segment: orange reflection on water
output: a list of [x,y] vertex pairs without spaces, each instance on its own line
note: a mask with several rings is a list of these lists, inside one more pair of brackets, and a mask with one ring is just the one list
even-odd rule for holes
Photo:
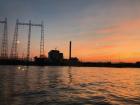
[[[0,88],[2,92],[0,96],[4,103],[5,102],[9,102],[8,104],[18,105],[22,103],[23,102],[27,103],[33,102],[31,103],[36,104],[41,101],[54,102],[58,101],[63,103],[76,102],[90,103],[94,104],[99,102],[103,102],[103,103],[107,102],[113,104],[117,104],[121,105],[123,103],[133,105],[133,101],[135,103],[139,103],[140,95],[140,73],[139,69],[123,68],[105,68],[83,67],[29,67],[25,67],[21,66],[19,71],[19,67],[7,67],[7,69],[0,72],[1,81],[0,83],[2,87]],[[26,70],[21,70],[24,68]],[[27,97],[29,98],[24,98]],[[8,101],[11,100],[13,101]]]

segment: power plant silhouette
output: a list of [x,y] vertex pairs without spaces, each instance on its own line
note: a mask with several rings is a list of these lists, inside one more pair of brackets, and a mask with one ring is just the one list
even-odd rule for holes
[[[48,52],[48,57],[45,56],[44,47],[44,26],[43,21],[39,24],[33,24],[30,19],[29,22],[21,22],[17,19],[16,21],[15,30],[13,38],[12,46],[10,54],[8,56],[8,35],[7,22],[7,18],[3,19],[5,20],[0,21],[0,22],[3,27],[3,32],[1,42],[1,48],[0,61],[0,65],[42,65],[40,66],[44,65],[61,66],[78,66],[95,67],[140,67],[140,62],[132,63],[126,63],[120,62],[120,63],[102,62],[82,62],[76,57],[72,57],[72,43],[70,40],[69,45],[69,58],[67,59],[64,58],[63,53],[58,50],[52,50]],[[28,31],[27,48],[26,56],[23,60],[22,58],[18,56],[18,50],[19,26],[26,26],[28,27]],[[31,33],[32,27],[39,27],[40,29],[40,55],[34,57],[34,60],[31,60],[30,54],[31,44]]]
[[[0,21],[0,23],[4,25],[4,27],[2,41],[0,61],[1,64],[37,64],[42,65],[46,64],[55,65],[70,65],[74,63],[78,63],[79,62],[78,58],[72,58],[71,55],[71,46],[72,42],[70,40],[69,49],[69,59],[64,59],[63,57],[63,53],[60,53],[60,51],[56,50],[57,49],[49,51],[48,55],[48,59],[45,55],[44,52],[44,25],[42,21],[40,24],[33,24],[30,19],[29,22],[21,22],[17,19],[16,21],[15,30],[13,38],[12,46],[10,54],[10,56],[8,56],[8,39],[7,18],[6,18],[2,21]],[[40,27],[41,31],[40,37],[40,55],[39,57],[35,56],[34,61],[29,60],[31,59],[30,55],[31,41],[31,33],[32,27]],[[27,26],[28,28],[28,34],[27,49],[26,58],[24,60],[19,57],[18,54],[18,46],[19,30],[19,26],[22,26],[20,25]]]

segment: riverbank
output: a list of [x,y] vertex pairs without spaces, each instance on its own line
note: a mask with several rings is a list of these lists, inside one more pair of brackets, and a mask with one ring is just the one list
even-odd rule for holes
[[25,60],[0,60],[0,65],[21,65],[36,66],[69,66],[84,67],[111,67],[126,68],[140,68],[140,62],[132,63],[128,63],[122,62],[118,63],[104,62],[68,62],[70,61],[62,62],[54,62],[56,63],[50,62],[44,62],[46,61],[42,62],[29,61]]

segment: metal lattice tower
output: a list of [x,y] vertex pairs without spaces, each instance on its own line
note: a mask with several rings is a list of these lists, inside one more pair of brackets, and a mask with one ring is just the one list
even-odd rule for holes
[[13,59],[17,59],[18,57],[17,45],[18,43],[18,20],[17,18],[16,23],[14,35],[12,46],[11,51],[11,55],[9,56]]
[[41,34],[40,47],[40,57],[44,57],[44,25],[42,21],[41,26]]
[[1,51],[1,58],[3,59],[7,59],[8,57],[8,38],[7,25],[7,19],[6,17],[4,21],[0,21],[0,23],[4,24],[4,30],[2,38],[2,42]]
[[31,20],[29,20],[29,23],[27,23],[17,22],[17,25],[22,25],[29,26],[28,38],[27,47],[27,56],[26,58],[29,62],[30,56],[30,48],[31,36],[31,29],[32,23],[31,25]]
[[44,57],[44,25],[42,21],[41,24],[32,24],[31,22],[31,26],[36,26],[41,27],[41,33],[40,46],[40,57]]
[[31,27],[34,26],[41,27],[41,33],[40,48],[40,57],[44,57],[44,27],[43,22],[40,24],[32,24],[30,19],[29,23],[25,23],[19,22],[17,19],[16,23],[16,26],[14,36],[12,47],[11,52],[11,58],[18,58],[17,43],[18,45],[17,41],[18,43],[18,26],[20,25],[24,25],[29,26],[28,38],[27,47],[27,59],[29,62],[30,58],[30,50],[31,36]]
[[31,38],[31,24],[32,26],[31,21],[30,19],[29,24],[29,30],[28,37],[27,50],[27,59],[29,62],[30,56],[30,44],[31,40],[30,42]]

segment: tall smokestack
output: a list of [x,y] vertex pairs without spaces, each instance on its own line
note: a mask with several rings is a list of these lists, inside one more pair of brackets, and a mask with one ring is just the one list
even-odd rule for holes
[[69,45],[69,61],[71,58],[71,44],[72,42],[70,40]]

